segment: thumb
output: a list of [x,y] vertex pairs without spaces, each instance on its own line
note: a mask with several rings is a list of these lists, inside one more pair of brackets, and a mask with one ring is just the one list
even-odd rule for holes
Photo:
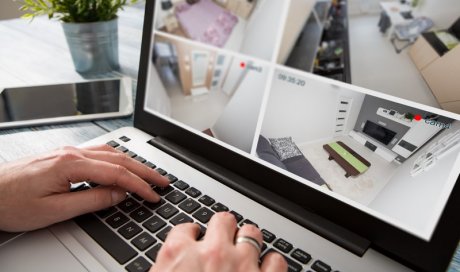
[[66,220],[87,213],[93,212],[107,208],[117,204],[124,200],[126,197],[126,192],[120,188],[115,186],[99,186],[99,187],[87,190],[76,192],[65,193],[53,196],[52,203],[51,205],[55,206],[54,208],[56,218],[56,222]]

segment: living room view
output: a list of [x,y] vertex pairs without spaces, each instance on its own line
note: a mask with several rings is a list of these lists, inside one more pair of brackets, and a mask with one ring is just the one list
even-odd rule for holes
[[277,37],[281,24],[282,16],[279,16],[280,12],[284,10],[287,1],[253,0],[163,0],[158,2],[157,13],[156,29],[181,37],[237,52],[243,53],[269,61],[272,60],[277,43]]
[[[258,157],[276,166],[283,171],[289,172],[322,187],[322,190],[339,195],[399,221],[412,224],[414,228],[423,230],[426,226],[426,217],[435,214],[436,204],[442,200],[443,191],[456,181],[448,180],[453,170],[459,172],[454,166],[459,155],[460,143],[460,122],[437,114],[398,103],[396,99],[388,100],[362,93],[320,80],[312,75],[301,77],[279,70],[275,74],[264,117],[256,152]],[[302,84],[294,84],[285,77],[294,79]]]
[[[230,55],[220,50],[178,39],[174,37],[157,34],[154,38],[155,42],[153,50],[150,71],[149,91],[146,101],[147,108],[185,124],[197,130],[247,152],[251,150],[263,95],[266,88],[267,74],[267,69],[251,61]],[[235,127],[236,122],[239,126]]]
[[344,0],[340,1],[330,0],[293,0],[290,7],[278,57],[278,63],[294,68],[356,85],[452,112],[460,113],[460,93],[455,89],[460,83],[455,71],[460,70],[460,2],[456,0],[383,0]]

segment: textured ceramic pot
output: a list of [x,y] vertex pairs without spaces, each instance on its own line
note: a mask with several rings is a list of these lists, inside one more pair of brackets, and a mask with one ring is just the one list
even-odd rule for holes
[[62,23],[63,28],[76,71],[83,74],[100,74],[110,72],[119,69],[118,46],[118,21],[115,17],[115,19],[108,21],[88,23]]

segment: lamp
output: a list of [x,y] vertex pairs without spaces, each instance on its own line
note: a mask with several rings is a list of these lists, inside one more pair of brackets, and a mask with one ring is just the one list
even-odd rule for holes
[[171,9],[173,6],[172,2],[170,1],[172,0],[162,0],[161,2],[161,6],[162,10],[166,10],[164,11]]

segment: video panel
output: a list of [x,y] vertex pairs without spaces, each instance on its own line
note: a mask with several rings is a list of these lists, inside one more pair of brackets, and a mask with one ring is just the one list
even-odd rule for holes
[[[148,111],[276,170],[304,184],[349,204],[425,240],[429,240],[459,174],[460,168],[460,118],[453,106],[445,107],[431,91],[425,92],[417,84],[429,85],[422,72],[413,77],[407,76],[406,70],[414,70],[410,52],[416,43],[397,53],[388,37],[381,34],[378,25],[382,8],[379,3],[374,3],[377,14],[370,12],[367,16],[378,20],[371,26],[378,36],[359,36],[353,29],[359,30],[361,17],[351,6],[352,1],[306,0],[279,1],[275,0],[241,1],[202,0],[198,1],[163,1],[158,3],[152,46],[145,107]],[[202,23],[199,16],[184,20],[184,14],[206,11],[214,17],[210,24],[219,24],[224,30],[212,27],[192,29]],[[368,55],[373,45],[359,47],[358,42],[367,39],[383,44],[387,51],[382,51],[376,56]],[[218,43],[210,34],[227,30],[226,42]],[[243,44],[250,39],[251,51],[244,46],[233,46],[232,39],[238,36]],[[234,5],[241,2],[251,4],[244,16]],[[390,52],[405,61],[404,65],[386,56]],[[238,17],[238,23],[230,23],[233,17]],[[243,22],[247,23],[243,29],[237,25]],[[201,34],[191,35],[199,29]],[[335,59],[329,63],[328,57]]]

